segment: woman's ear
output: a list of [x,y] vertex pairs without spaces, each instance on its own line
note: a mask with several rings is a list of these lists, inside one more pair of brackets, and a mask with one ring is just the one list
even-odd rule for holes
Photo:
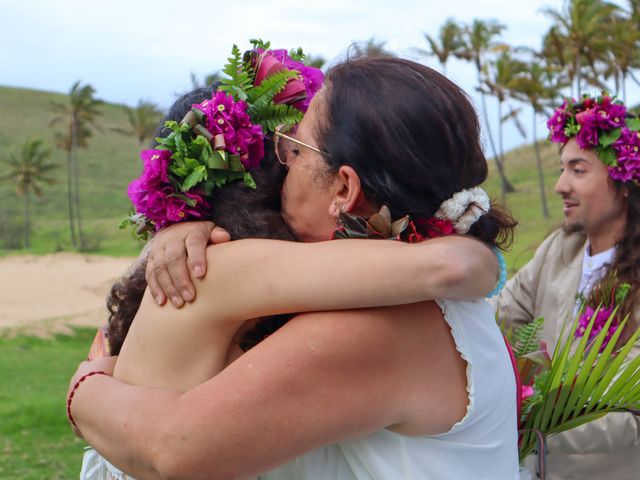
[[337,173],[337,186],[330,211],[331,215],[337,217],[340,211],[357,214],[364,215],[368,214],[367,201],[364,196],[359,176],[351,166],[342,165]]

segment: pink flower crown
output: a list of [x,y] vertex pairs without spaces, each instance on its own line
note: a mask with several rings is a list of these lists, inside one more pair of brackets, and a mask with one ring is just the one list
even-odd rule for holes
[[214,188],[219,188],[230,182],[242,180],[247,187],[257,188],[249,170],[257,168],[264,157],[264,141],[266,133],[273,132],[277,125],[299,123],[312,98],[322,85],[324,73],[318,68],[306,66],[304,55],[300,49],[288,54],[286,50],[269,50],[269,42],[254,40],[254,49],[242,55],[236,45],[223,71],[229,78],[223,79],[211,98],[192,106],[191,110],[179,124],[174,121],[165,121],[165,129],[170,130],[167,136],[157,138],[158,147],[139,153],[143,164],[143,173],[128,186],[128,194],[136,211],[119,224],[121,228],[134,225],[138,234],[144,236],[151,230],[159,230],[173,223],[206,217],[213,208],[208,198]]
[[565,143],[571,138],[575,136],[578,146],[583,149],[595,149],[599,159],[608,167],[610,178],[624,182],[632,181],[640,184],[640,119],[629,114],[625,105],[604,91],[600,96],[594,97],[585,94],[579,102],[570,98],[566,98],[561,106],[557,108],[547,122],[550,140],[555,143]]

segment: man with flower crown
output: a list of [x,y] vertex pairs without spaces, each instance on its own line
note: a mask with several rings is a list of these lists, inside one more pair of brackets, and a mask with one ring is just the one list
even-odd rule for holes
[[[536,251],[534,258],[511,279],[496,302],[499,320],[511,325],[522,325],[544,316],[543,338],[551,352],[561,339],[563,326],[566,320],[581,315],[575,336],[584,335],[583,323],[600,307],[595,324],[589,335],[593,338],[601,331],[609,316],[618,307],[617,314],[610,328],[610,336],[625,316],[630,315],[618,342],[628,339],[640,321],[640,253],[640,119],[629,114],[625,105],[603,92],[600,96],[585,96],[578,101],[569,98],[557,109],[547,123],[551,141],[561,145],[561,173],[554,189],[563,199],[564,225],[546,238]],[[547,480],[588,479],[626,480],[640,479],[640,418],[630,413],[612,413],[600,419],[552,437],[548,441]],[[637,345],[632,352],[636,357],[640,351]],[[529,457],[527,464],[534,465]]]

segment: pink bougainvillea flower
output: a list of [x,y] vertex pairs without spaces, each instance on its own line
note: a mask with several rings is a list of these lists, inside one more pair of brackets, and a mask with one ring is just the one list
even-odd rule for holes
[[534,390],[533,386],[526,385],[522,385],[522,401],[523,401],[530,397],[534,394]]
[[233,155],[237,155],[246,169],[256,168],[264,157],[264,136],[261,125],[253,125],[247,111],[247,104],[242,101],[235,101],[231,95],[219,90],[211,99],[192,106],[203,112],[207,130],[214,136],[222,134],[224,139],[224,150]]
[[568,117],[568,115],[565,109],[567,105],[567,101],[565,100],[561,107],[557,108],[547,122],[547,126],[550,133],[550,140],[555,143],[566,143],[569,139],[565,133],[565,129]]

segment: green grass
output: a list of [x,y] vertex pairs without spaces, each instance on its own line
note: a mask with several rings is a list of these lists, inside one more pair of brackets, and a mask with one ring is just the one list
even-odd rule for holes
[[69,380],[80,361],[85,358],[95,331],[90,329],[77,329],[72,336],[56,336],[50,340],[26,336],[19,336],[12,338],[0,338],[0,444],[0,479],[41,480],[67,479],[78,478],[85,442],[74,437],[67,423],[65,413],[65,396]]

